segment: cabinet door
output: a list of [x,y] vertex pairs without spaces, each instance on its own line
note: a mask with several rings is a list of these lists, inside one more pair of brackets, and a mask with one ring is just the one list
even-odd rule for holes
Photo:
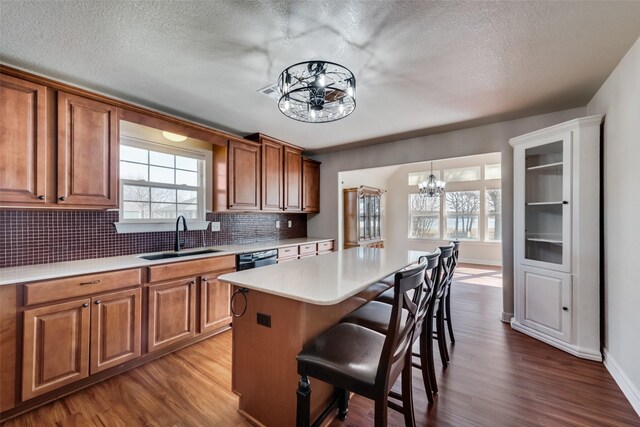
[[320,210],[319,204],[320,200],[320,164],[312,160],[303,158],[302,166],[303,190],[303,212],[316,213]]
[[519,319],[522,324],[550,336],[567,342],[571,342],[572,322],[572,290],[571,275],[564,273],[549,270],[545,270],[524,266],[520,266],[520,283],[522,295]]
[[149,316],[148,347],[149,352],[159,349],[191,337],[195,336],[195,278],[188,278],[149,286],[149,306],[148,310]]
[[45,183],[46,177],[46,87],[4,75],[0,75],[0,153],[0,203],[45,204],[46,187]]
[[52,305],[24,311],[23,354],[22,379],[22,399],[26,400],[89,376],[89,343],[90,319],[89,298],[71,302]]
[[261,147],[262,155],[262,195],[261,199],[262,203],[262,210],[268,210],[279,211],[283,210],[283,175],[283,145],[263,138]]
[[206,275],[201,277],[200,298],[200,325],[199,332],[202,333],[214,330],[231,323],[230,300],[230,284],[218,280],[219,275],[235,271],[235,269],[224,271]]
[[284,206],[284,211],[302,211],[301,201],[302,203],[302,160],[301,151],[290,147],[284,146],[284,191],[285,195]]
[[531,266],[566,272],[571,272],[571,225],[572,199],[571,195],[572,175],[572,132],[565,132],[552,137],[545,138],[516,148],[515,214],[516,228],[522,234],[516,237],[518,244],[519,262]]
[[254,143],[229,140],[228,161],[228,179],[229,193],[228,208],[234,210],[260,210],[260,146]]
[[90,372],[93,374],[141,356],[141,288],[134,289],[116,292],[92,298],[91,321],[91,345]]
[[118,153],[119,141],[117,111],[116,107],[59,91],[58,101],[58,204],[80,206],[105,207],[117,207],[118,167]]

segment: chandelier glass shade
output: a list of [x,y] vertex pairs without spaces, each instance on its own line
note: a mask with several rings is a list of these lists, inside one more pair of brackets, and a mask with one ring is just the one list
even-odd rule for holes
[[280,75],[278,81],[278,88],[280,92],[278,107],[284,115],[298,121],[312,123],[324,123],[339,120],[348,116],[355,110],[356,104],[355,96],[356,86],[356,80],[352,72],[344,66],[326,61],[309,61],[299,63],[286,68]]
[[437,179],[433,172],[433,164],[431,161],[431,171],[426,181],[420,182],[418,185],[419,190],[419,194],[428,197],[441,197],[445,192],[445,187],[446,183]]

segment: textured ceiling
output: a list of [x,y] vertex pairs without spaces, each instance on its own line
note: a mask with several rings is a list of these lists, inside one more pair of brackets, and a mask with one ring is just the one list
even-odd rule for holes
[[[0,60],[9,65],[14,65],[242,135],[259,131],[310,149],[433,131],[457,124],[516,117],[585,105],[640,34],[640,2],[533,2],[321,1],[192,1],[138,2],[125,1],[37,2],[0,0]],[[287,118],[279,112],[273,100],[255,91],[273,82],[286,66],[309,59],[324,59],[342,64],[353,70],[358,80],[358,109],[346,119],[328,124],[303,124]]]

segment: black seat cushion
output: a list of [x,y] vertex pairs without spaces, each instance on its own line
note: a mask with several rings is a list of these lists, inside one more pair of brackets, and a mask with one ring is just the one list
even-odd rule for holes
[[298,355],[298,374],[305,375],[330,383],[339,388],[343,388],[372,399],[375,394],[375,379],[383,348],[385,336],[366,328],[350,323],[340,323],[308,343]]
[[[376,297],[376,301],[382,302],[386,304],[393,304],[394,294],[394,289],[392,288],[382,293]],[[406,293],[413,301],[414,291],[414,290],[410,290]]]
[[[342,319],[342,323],[351,323],[356,324],[383,334],[387,333],[391,316],[392,309],[392,305],[377,301],[372,301],[357,309]],[[400,330],[404,330],[406,324],[407,312],[403,308],[401,318]]]
[[366,299],[364,300],[370,301],[374,299],[381,294],[389,289],[389,287],[386,283],[378,282],[371,285],[367,288],[356,295],[356,297]]

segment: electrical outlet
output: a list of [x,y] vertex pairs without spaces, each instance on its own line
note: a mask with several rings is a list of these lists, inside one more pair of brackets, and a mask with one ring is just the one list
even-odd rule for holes
[[292,222],[290,219],[288,222],[288,228],[291,228],[292,226]]
[[211,222],[211,231],[220,231],[220,222]]
[[271,328],[271,316],[267,314],[261,313],[257,313],[257,322],[258,324],[266,327]]
[[278,229],[280,228],[280,222],[281,221],[277,220],[275,222],[275,228]]

